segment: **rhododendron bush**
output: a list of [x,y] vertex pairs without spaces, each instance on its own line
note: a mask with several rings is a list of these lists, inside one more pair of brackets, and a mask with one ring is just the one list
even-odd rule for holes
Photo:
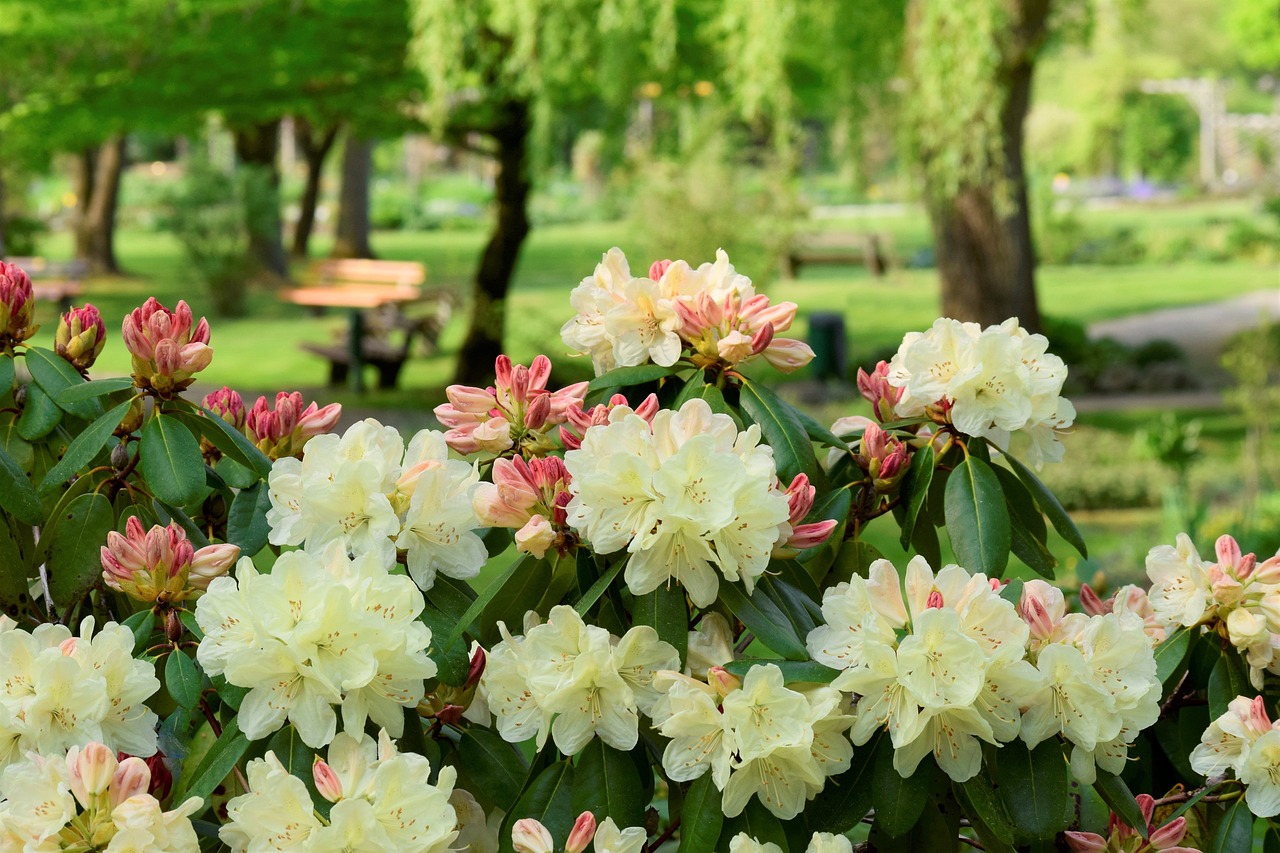
[[[215,332],[186,305],[142,304],[114,337],[91,305],[61,317],[51,350],[36,343],[31,282],[19,268],[0,263],[0,784],[0,851],[375,851],[849,853],[856,847],[883,850],[1246,850],[1260,836],[1280,836],[1280,747],[1280,558],[1243,554],[1235,541],[1152,543],[1144,584],[1105,590],[1055,587],[1051,535],[1085,555],[1086,542],[1036,472],[1068,457],[1074,409],[1061,395],[1066,365],[1014,320],[988,328],[946,319],[905,337],[894,358],[857,377],[873,417],[845,416],[828,427],[785,402],[760,377],[803,368],[813,352],[787,334],[797,307],[759,292],[722,252],[709,264],[662,261],[636,273],[616,248],[570,293],[556,358],[590,358],[594,380],[561,386],[546,355],[524,365],[499,357],[492,388],[452,387],[434,411],[443,429],[407,434],[369,419],[335,433],[340,411],[286,392],[250,403],[229,388],[193,395],[191,385],[216,356]],[[127,347],[132,376],[88,378],[103,345]],[[866,541],[868,524],[898,529],[890,554]]]

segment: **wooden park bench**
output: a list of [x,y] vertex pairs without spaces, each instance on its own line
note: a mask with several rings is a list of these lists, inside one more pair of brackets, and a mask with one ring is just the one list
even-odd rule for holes
[[889,241],[886,235],[832,231],[797,235],[783,261],[783,272],[786,277],[795,278],[803,267],[809,265],[865,265],[871,276],[880,277],[886,274],[889,263],[886,247]]
[[72,301],[83,293],[84,287],[83,281],[87,272],[87,264],[81,260],[74,260],[66,262],[52,262],[42,257],[7,257],[5,261],[15,264],[24,270],[32,280],[33,294],[37,300],[57,303],[60,311],[64,312],[72,308]]
[[302,349],[328,359],[330,384],[348,382],[355,391],[363,390],[363,366],[372,364],[378,372],[378,388],[395,388],[404,363],[412,356],[416,344],[429,354],[437,349],[439,337],[453,310],[454,294],[444,289],[422,290],[427,272],[421,263],[361,260],[331,260],[319,262],[309,269],[305,286],[284,291],[281,296],[287,301],[320,310],[331,307],[349,309],[351,322],[345,336],[327,344],[305,342]]

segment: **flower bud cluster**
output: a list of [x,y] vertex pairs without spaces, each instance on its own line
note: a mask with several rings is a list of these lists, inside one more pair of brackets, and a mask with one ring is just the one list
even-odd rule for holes
[[495,362],[496,385],[483,389],[471,386],[453,385],[446,389],[448,403],[435,407],[436,418],[448,429],[444,438],[452,449],[463,454],[482,452],[502,454],[513,449],[522,454],[533,456],[542,455],[554,448],[548,437],[548,430],[566,421],[569,408],[581,404],[587,390],[587,382],[578,382],[551,393],[547,389],[552,367],[546,356],[538,355],[529,366],[513,365],[509,357],[501,354]]
[[311,770],[317,791],[332,804],[324,817],[318,814],[304,781],[288,771],[273,751],[248,763],[247,774],[250,790],[227,803],[227,821],[218,837],[235,852],[281,850],[374,850],[410,853],[446,853],[459,834],[457,814],[451,800],[456,779],[455,767],[440,766],[436,783],[427,783],[433,769],[428,759],[411,752],[399,752],[384,728],[376,742],[368,735],[340,733],[330,743],[324,760],[317,755]]
[[236,566],[236,577],[218,577],[196,604],[195,618],[205,635],[198,648],[198,661],[209,676],[223,674],[230,684],[250,689],[237,715],[241,730],[252,740],[262,739],[291,721],[305,743],[317,749],[333,740],[338,726],[334,706],[340,706],[345,730],[360,733],[367,717],[398,736],[404,726],[403,707],[414,707],[424,698],[424,680],[436,675],[436,666],[424,652],[431,642],[431,631],[417,618],[424,608],[422,593],[407,576],[390,574],[383,554],[371,550],[351,560],[341,545],[334,542],[321,553],[294,551],[281,554],[269,574],[260,574],[247,557]]
[[213,544],[195,550],[183,530],[175,523],[145,531],[138,516],[129,516],[124,535],[114,531],[108,533],[106,546],[100,548],[104,582],[110,587],[138,601],[160,604],[172,604],[194,596],[205,590],[214,578],[225,575],[238,558],[240,549],[232,544]]
[[482,526],[516,529],[515,544],[519,551],[541,559],[552,547],[564,553],[570,536],[565,509],[571,497],[569,490],[570,475],[559,457],[550,456],[526,461],[519,456],[510,459],[500,458],[494,461],[491,483],[480,483],[475,490],[473,501],[476,515]]
[[89,303],[82,307],[72,309],[61,316],[55,335],[55,352],[83,374],[92,366],[104,348],[106,340],[105,324],[97,308]]
[[16,345],[21,344],[35,334],[39,327],[33,324],[35,304],[33,286],[27,273],[15,264],[0,261],[0,352],[11,352]]
[[1165,853],[1200,853],[1199,849],[1180,845],[1188,830],[1186,817],[1180,816],[1158,827],[1153,822],[1156,801],[1147,793],[1136,795],[1136,801],[1144,820],[1145,833],[1139,832],[1113,812],[1109,819],[1107,837],[1090,832],[1066,831],[1064,837],[1068,846],[1075,853],[1106,853],[1110,851],[1161,851]]
[[0,823],[6,850],[144,850],[153,853],[198,853],[200,848],[190,817],[201,809],[202,801],[194,796],[167,813],[151,793],[151,772],[144,760],[132,756],[119,761],[113,750],[98,741],[71,747],[64,756],[31,752],[0,772]]
[[[562,849],[567,853],[583,853],[588,845],[594,842],[593,853],[641,853],[648,834],[643,827],[630,827],[620,830],[610,816],[598,824],[592,812],[583,812],[578,816]],[[555,853],[557,848],[555,841],[547,827],[536,819],[526,818],[514,822],[512,829],[512,842],[515,853]]]
[[271,544],[303,546],[316,552],[337,541],[348,553],[374,552],[390,563],[402,552],[410,574],[424,591],[433,585],[438,572],[460,579],[475,577],[489,556],[475,529],[480,527],[472,502],[480,477],[474,466],[450,458],[443,433],[424,430],[413,436],[407,448],[398,431],[369,418],[351,426],[341,437],[330,433],[309,439],[301,459],[287,457],[276,460],[268,479],[271,508],[267,514]]
[[673,781],[685,782],[711,773],[713,782],[722,792],[722,811],[729,817],[740,815],[753,795],[777,817],[786,820],[800,814],[806,803],[825,787],[826,779],[847,770],[854,750],[845,734],[854,719],[848,715],[848,703],[838,690],[824,685],[785,687],[782,671],[772,663],[753,666],[741,680],[719,667],[710,668],[706,682],[674,672],[660,672],[653,682],[662,695],[651,711],[654,725],[669,741],[662,756],[663,768]]
[[594,736],[606,744],[623,751],[633,749],[638,739],[638,712],[649,713],[658,695],[653,686],[654,673],[679,666],[677,649],[660,640],[652,627],[636,626],[617,639],[602,628],[586,624],[571,606],[552,607],[547,623],[539,624],[536,612],[526,614],[524,635],[512,636],[503,622],[498,625],[504,639],[490,651],[478,693],[495,719],[498,733],[513,744],[534,738],[540,749],[550,735],[561,752],[569,756],[580,752]]
[[724,250],[718,250],[715,263],[704,263],[696,269],[683,260],[658,262],[651,266],[648,277],[634,277],[622,251],[614,247],[603,258],[592,277],[585,278],[569,297],[577,315],[562,327],[561,336],[567,346],[591,356],[597,376],[615,367],[635,366],[648,362],[671,367],[686,350],[696,367],[733,367],[758,355],[778,369],[789,373],[807,364],[815,355],[808,345],[798,340],[776,337],[791,327],[798,307],[793,302],[771,304],[768,296],[757,294],[750,279],[736,272]]

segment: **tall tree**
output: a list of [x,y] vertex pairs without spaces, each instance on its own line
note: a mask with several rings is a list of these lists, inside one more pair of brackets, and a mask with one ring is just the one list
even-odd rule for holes
[[374,258],[369,240],[370,222],[370,185],[372,166],[373,141],[358,135],[353,131],[348,133],[343,152],[338,214],[332,256],[336,258]]
[[295,140],[304,160],[306,172],[303,193],[299,203],[299,216],[295,226],[290,252],[296,257],[305,257],[308,252],[309,243],[314,226],[320,195],[324,163],[337,138],[340,128],[337,123],[324,127],[315,127],[307,117],[295,117]]
[[278,155],[281,118],[258,121],[232,127],[236,155],[240,162],[255,172],[250,183],[251,191],[246,194],[246,221],[248,225],[250,253],[264,271],[286,279],[289,273],[287,256],[284,248],[279,198],[280,178]]
[[1051,0],[912,0],[908,10],[906,57],[911,89],[907,112],[914,152],[921,165],[942,290],[942,313],[959,319],[993,325],[1015,315],[1027,329],[1039,330],[1040,318],[1035,287],[1035,262],[1023,152],[1024,123],[1029,107],[1035,63],[1047,38]]
[[86,148],[79,156],[77,183],[77,205],[74,229],[76,258],[86,262],[91,273],[119,273],[120,269],[115,256],[114,237],[121,179],[125,165],[126,141],[124,135],[118,134],[96,147]]

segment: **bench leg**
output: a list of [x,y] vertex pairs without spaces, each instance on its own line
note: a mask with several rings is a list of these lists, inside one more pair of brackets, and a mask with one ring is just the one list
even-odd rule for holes
[[378,388],[381,390],[391,390],[397,387],[399,374],[403,365],[403,361],[399,362],[379,362],[376,364],[378,372]]
[[346,381],[348,370],[348,365],[344,362],[330,361],[329,386],[342,386]]

